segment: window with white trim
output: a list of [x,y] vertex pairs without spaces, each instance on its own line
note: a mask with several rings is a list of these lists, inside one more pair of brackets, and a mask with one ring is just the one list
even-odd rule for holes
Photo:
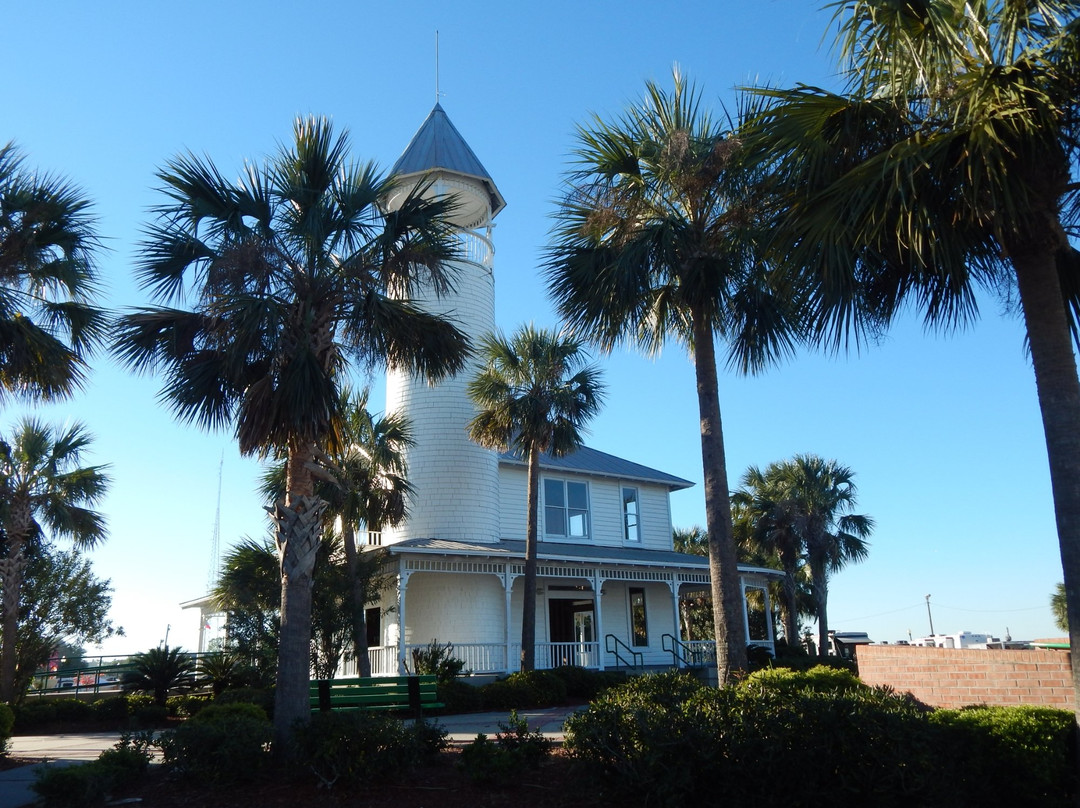
[[624,541],[637,543],[641,541],[640,531],[640,513],[638,491],[636,487],[622,486],[622,512],[624,532]]
[[589,503],[587,483],[580,481],[544,478],[544,532],[546,536],[558,539],[589,539]]

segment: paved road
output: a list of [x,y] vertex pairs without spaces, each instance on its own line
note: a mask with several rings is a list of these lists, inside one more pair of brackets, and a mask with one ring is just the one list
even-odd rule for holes
[[[21,808],[34,802],[36,795],[29,787],[36,780],[36,772],[43,765],[72,765],[96,759],[101,752],[113,746],[119,739],[119,733],[87,733],[13,737],[9,745],[9,754],[16,757],[45,757],[49,763],[18,768],[0,772],[0,808]],[[450,740],[457,742],[468,742],[481,732],[493,737],[499,730],[499,723],[506,723],[508,715],[505,711],[444,716],[434,719],[448,730]],[[519,717],[527,719],[530,731],[542,731],[546,737],[559,742],[563,740],[562,726],[565,720],[576,708],[558,707],[534,710],[520,710]]]

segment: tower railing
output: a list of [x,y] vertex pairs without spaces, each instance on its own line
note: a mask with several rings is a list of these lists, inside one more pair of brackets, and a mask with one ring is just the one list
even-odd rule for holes
[[461,258],[489,269],[493,267],[493,258],[494,248],[491,240],[473,230],[458,230],[456,234]]

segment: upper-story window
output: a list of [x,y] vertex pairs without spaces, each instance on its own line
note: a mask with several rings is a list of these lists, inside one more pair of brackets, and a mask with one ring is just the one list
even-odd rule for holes
[[628,542],[640,542],[640,519],[638,489],[633,487],[622,486],[622,510],[624,533],[624,540]]
[[589,538],[589,519],[588,488],[586,482],[545,478],[544,483],[544,534],[553,538],[584,539]]

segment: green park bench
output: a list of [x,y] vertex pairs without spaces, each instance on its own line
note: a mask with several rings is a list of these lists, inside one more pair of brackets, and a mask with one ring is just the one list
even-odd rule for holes
[[322,712],[356,710],[393,710],[408,711],[418,718],[422,716],[422,710],[439,708],[445,706],[437,700],[437,677],[433,675],[356,678],[311,681],[309,692],[312,712]]

